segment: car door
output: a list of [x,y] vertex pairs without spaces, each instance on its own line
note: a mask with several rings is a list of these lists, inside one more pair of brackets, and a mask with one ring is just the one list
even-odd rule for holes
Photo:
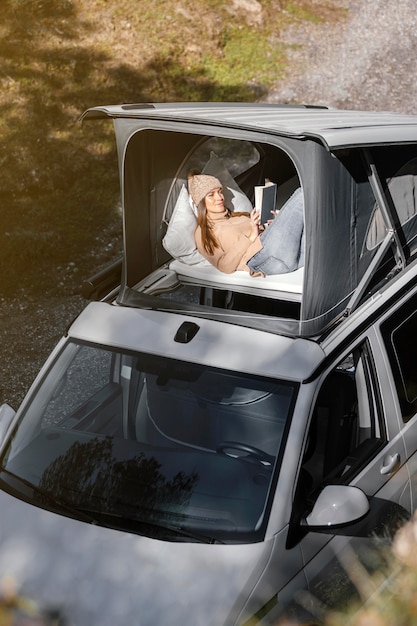
[[387,367],[391,377],[391,385],[398,413],[404,441],[411,483],[411,509],[415,509],[417,505],[417,372],[417,360],[415,348],[415,338],[417,334],[417,294],[408,297],[399,304],[394,312],[390,312],[382,322],[380,326],[381,342],[386,352]]
[[[318,606],[339,607],[359,591],[354,583],[359,565],[370,572],[382,563],[375,555],[381,545],[381,538],[387,538],[404,520],[410,507],[409,486],[405,450],[392,397],[384,392],[383,386],[387,386],[385,364],[381,362],[377,337],[374,330],[370,329],[367,334],[344,354],[322,378],[313,411],[295,496],[293,521],[289,536],[290,545],[300,541],[308,584],[308,596],[301,594],[294,601],[309,605],[313,616]],[[359,487],[369,498],[370,510],[363,520],[337,528],[308,530],[302,521],[314,505],[319,493],[327,485],[349,485]]]

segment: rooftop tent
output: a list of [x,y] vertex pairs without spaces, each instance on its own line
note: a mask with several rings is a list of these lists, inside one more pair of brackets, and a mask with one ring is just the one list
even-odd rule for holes
[[[343,310],[357,284],[358,278],[357,260],[353,248],[355,241],[355,216],[362,211],[369,217],[373,208],[374,199],[367,180],[364,188],[354,180],[342,163],[315,141],[300,141],[289,138],[268,139],[291,156],[298,170],[305,197],[305,215],[307,251],[300,321],[274,321],[278,331],[306,335],[317,334]],[[132,135],[124,151],[123,181],[125,218],[125,245],[126,253],[125,276],[126,286],[131,288],[147,275],[169,259],[161,244],[164,231],[163,217],[169,203],[173,204],[186,177],[183,164],[189,162],[190,156],[207,137],[203,135],[146,129]],[[261,153],[259,162],[255,165],[252,184],[261,180],[264,173],[264,165]]]
[[[133,303],[131,291],[138,282],[170,258],[161,244],[166,226],[165,216],[170,214],[186,175],[187,167],[202,146],[214,138],[228,138],[238,144],[249,143],[257,149],[258,157],[248,170],[236,173],[236,179],[251,200],[254,185],[267,175],[269,164],[279,161],[278,175],[289,176],[291,167],[301,183],[305,200],[306,257],[300,315],[298,319],[270,319],[267,327],[272,331],[299,336],[314,336],[320,334],[349,308],[354,308],[369,290],[373,277],[384,264],[392,265],[393,249],[401,249],[404,237],[411,242],[417,231],[414,196],[416,150],[412,144],[403,162],[395,168],[404,174],[397,176],[387,152],[395,148],[379,146],[364,150],[358,139],[366,134],[355,127],[348,139],[342,116],[338,123],[341,128],[327,128],[329,119],[334,120],[334,114],[326,111],[308,113],[295,111],[295,117],[302,115],[303,124],[310,123],[312,130],[301,132],[301,126],[278,131],[275,127],[280,114],[277,107],[264,109],[265,119],[260,130],[262,116],[252,108],[240,107],[235,120],[233,107],[203,109],[176,105],[166,114],[169,105],[157,105],[151,110],[138,108],[132,113],[118,107],[92,111],[114,117],[119,157],[124,213],[125,245],[124,275],[120,303]],[[401,234],[394,243],[391,235],[386,236],[393,221]],[[326,130],[318,132],[317,119],[326,115]],[[284,121],[296,125],[289,112],[285,110]],[[369,137],[375,142],[376,135],[372,127]],[[358,121],[363,125],[363,116],[358,115]],[[333,142],[333,146],[326,145],[326,139]],[[409,191],[403,192],[404,184]]]

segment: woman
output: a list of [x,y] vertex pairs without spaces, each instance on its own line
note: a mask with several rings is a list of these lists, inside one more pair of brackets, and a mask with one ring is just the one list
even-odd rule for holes
[[297,189],[268,226],[262,227],[259,223],[259,213],[254,209],[250,214],[233,212],[225,207],[221,181],[213,176],[191,172],[188,178],[188,187],[190,195],[198,210],[198,224],[195,234],[196,247],[208,261],[224,273],[231,273],[237,270],[246,270],[253,276],[261,276],[291,272],[304,264],[303,220],[303,196],[301,188]]

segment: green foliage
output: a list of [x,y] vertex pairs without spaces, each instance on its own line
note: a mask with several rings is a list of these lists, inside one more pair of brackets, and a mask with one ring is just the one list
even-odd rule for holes
[[[346,549],[347,555],[339,554],[342,566],[349,578],[352,586],[356,591],[357,600],[353,602],[351,593],[347,594],[345,608],[338,606],[338,610],[327,608],[333,604],[310,596],[310,604],[318,618],[307,623],[312,626],[318,624],[325,626],[412,626],[417,623],[417,512],[412,519],[399,528],[394,537],[391,548],[383,540],[372,567],[366,567],[361,560],[366,552],[358,554]],[[290,621],[280,620],[276,626],[297,626]],[[326,588],[330,598],[336,583]]]
[[280,44],[265,37],[260,38],[256,30],[250,27],[232,28],[224,38],[222,58],[206,56],[204,63],[207,73],[217,85],[222,99],[227,99],[227,93],[224,92],[232,73],[234,79],[241,85],[236,100],[247,100],[250,95],[262,96],[278,77],[282,75],[286,67],[285,48]]

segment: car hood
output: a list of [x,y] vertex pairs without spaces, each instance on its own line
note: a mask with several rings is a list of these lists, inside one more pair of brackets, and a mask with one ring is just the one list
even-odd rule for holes
[[271,542],[267,542],[247,545],[212,545],[168,543],[141,537],[136,540],[135,549],[142,563],[141,572],[140,593],[144,596],[141,611],[144,624],[180,624],[184,626],[216,626],[234,624],[247,598],[264,568],[271,550]]
[[81,626],[123,624],[197,626],[228,626],[243,624],[239,616],[248,596],[256,594],[256,600],[251,603],[251,612],[245,613],[243,621],[262,607],[273,594],[272,587],[262,580],[257,590],[256,585],[266,570],[274,549],[279,552],[280,558],[274,559],[280,565],[273,573],[273,587],[276,596],[277,585],[288,575],[284,546],[274,539],[247,545],[209,545],[165,542],[80,522],[27,504],[0,491],[0,503],[2,511],[2,535],[0,539],[0,561],[7,564],[7,574],[31,592],[33,597],[43,598],[50,606],[64,606],[70,621]]

